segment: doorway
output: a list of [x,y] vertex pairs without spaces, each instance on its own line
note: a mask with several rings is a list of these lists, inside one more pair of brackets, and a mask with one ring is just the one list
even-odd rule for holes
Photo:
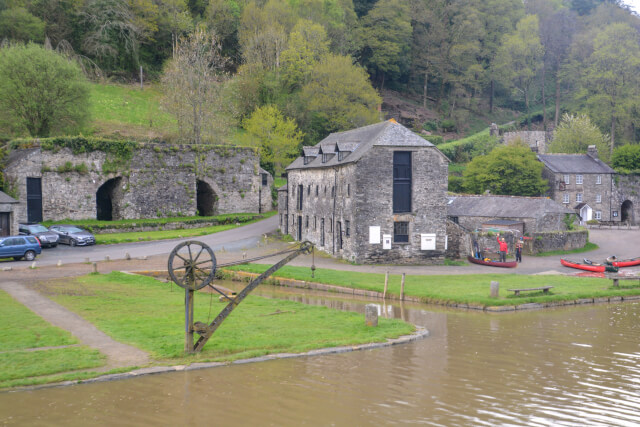
[[622,204],[621,209],[621,220],[623,223],[628,222],[631,224],[635,224],[633,216],[633,203],[629,200],[627,200]]
[[33,178],[27,177],[27,221],[31,223],[38,223],[43,221],[42,202],[42,187],[41,178]]
[[122,179],[121,177],[117,177],[108,180],[97,189],[96,196],[96,220],[111,221],[118,218],[118,214],[114,219],[114,196],[120,184]]
[[12,215],[8,212],[0,212],[0,237],[9,236],[10,234],[10,215]]
[[197,210],[199,216],[214,216],[217,212],[217,207],[218,197],[210,185],[204,181],[197,180]]

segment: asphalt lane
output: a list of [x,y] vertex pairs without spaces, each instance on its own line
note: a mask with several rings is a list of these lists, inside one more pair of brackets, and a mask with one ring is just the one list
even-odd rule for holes
[[[65,264],[75,263],[104,261],[108,255],[110,260],[125,259],[128,253],[131,258],[141,258],[168,254],[181,242],[191,240],[198,240],[208,245],[215,251],[225,250],[237,251],[255,247],[265,234],[275,231],[278,226],[278,216],[276,215],[267,219],[233,229],[208,235],[188,238],[157,241],[115,244],[111,245],[98,245],[83,247],[72,247],[60,244],[55,248],[43,249],[41,254],[35,259],[36,265],[41,266],[56,265],[59,261]],[[5,267],[20,268],[27,268],[32,264],[26,261],[5,261],[0,263],[0,269]]]

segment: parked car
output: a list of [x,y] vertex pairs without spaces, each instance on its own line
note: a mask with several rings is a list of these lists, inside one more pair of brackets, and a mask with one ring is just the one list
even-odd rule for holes
[[31,261],[35,259],[37,254],[41,254],[41,246],[37,238],[33,236],[8,236],[6,237],[0,237],[0,258],[4,258],[13,257],[16,261],[23,258],[28,261]]
[[19,224],[19,235],[32,235],[38,238],[43,248],[48,247],[56,247],[59,239],[58,234],[54,233],[44,226],[40,224]]
[[48,228],[59,236],[59,243],[63,244],[67,244],[71,246],[83,246],[96,244],[95,237],[87,231],[72,225],[53,225]]

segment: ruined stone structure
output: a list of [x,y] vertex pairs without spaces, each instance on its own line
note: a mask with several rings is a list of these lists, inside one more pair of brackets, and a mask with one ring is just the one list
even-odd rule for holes
[[538,155],[538,159],[544,164],[543,177],[549,181],[549,196],[558,203],[575,210],[583,222],[593,219],[601,221],[620,222],[620,208],[614,196],[616,191],[614,183],[615,171],[598,158],[596,146],[589,146],[587,154],[554,154]]
[[503,143],[508,144],[518,139],[519,139],[525,143],[535,152],[541,154],[545,154],[547,151],[547,147],[550,140],[550,133],[543,131],[519,131],[515,132],[505,132],[502,136]]
[[616,190],[613,199],[614,206],[619,207],[619,217],[621,222],[633,225],[640,223],[640,175],[636,174],[627,175],[617,174],[614,179],[614,183]]
[[16,214],[14,212],[15,207],[19,202],[1,191],[0,192],[0,237],[14,235],[18,235],[18,222]]
[[344,132],[332,134],[313,147],[304,147],[304,156],[298,158],[288,168],[288,185],[279,190],[280,229],[284,232],[290,234],[298,241],[309,240],[318,248],[335,256],[361,263],[392,263],[396,264],[437,263],[443,260],[447,246],[446,209],[446,196],[448,180],[448,160],[435,146],[392,120]]
[[258,157],[253,149],[227,146],[200,146],[156,144],[136,144],[128,149],[121,142],[105,143],[98,150],[79,149],[78,144],[58,145],[44,139],[41,144],[30,148],[15,149],[10,153],[4,177],[18,189],[20,203],[16,206],[16,216],[19,221],[37,222],[44,220],[83,219],[95,218],[103,220],[146,218],[174,216],[212,215],[225,213],[270,211],[272,202],[271,191],[272,177],[260,168]]

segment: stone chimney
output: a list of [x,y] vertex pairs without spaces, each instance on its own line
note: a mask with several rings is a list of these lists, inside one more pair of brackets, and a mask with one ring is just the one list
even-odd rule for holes
[[589,145],[587,151],[587,155],[594,159],[599,159],[598,155],[598,151],[596,146],[594,145]]

